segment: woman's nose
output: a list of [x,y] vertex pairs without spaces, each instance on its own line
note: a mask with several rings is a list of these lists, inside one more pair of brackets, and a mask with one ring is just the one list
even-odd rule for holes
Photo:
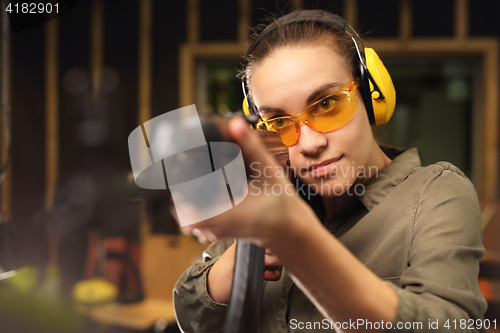
[[300,135],[298,143],[299,152],[302,154],[309,155],[315,154],[320,148],[327,145],[327,141],[326,136],[320,133],[315,131],[305,124],[300,127]]

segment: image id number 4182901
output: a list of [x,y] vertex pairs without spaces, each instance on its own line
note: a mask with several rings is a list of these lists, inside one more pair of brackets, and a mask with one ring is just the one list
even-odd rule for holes
[[[484,328],[485,329],[497,329],[497,320],[495,319],[491,321],[488,319],[483,319],[485,320],[479,319],[476,320],[472,319],[461,319],[459,320],[455,319],[453,320],[449,319],[444,323],[443,327],[454,331],[460,329],[460,330],[471,329],[471,330]],[[430,328],[432,328],[431,326],[430,324]]]
[[57,3],[53,4],[49,2],[26,2],[14,3],[10,2],[6,8],[6,12],[10,13],[19,14],[47,14],[54,13],[59,14],[59,4]]

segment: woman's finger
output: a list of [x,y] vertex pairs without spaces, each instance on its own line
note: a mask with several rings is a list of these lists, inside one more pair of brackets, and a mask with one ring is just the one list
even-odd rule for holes
[[285,174],[283,169],[276,160],[267,150],[259,136],[254,131],[250,130],[247,122],[243,118],[235,117],[229,123],[229,128],[228,128],[231,138],[240,146],[245,161],[248,165],[250,173],[259,178],[265,177],[271,183],[275,183],[277,179],[284,178]]
[[192,234],[197,238],[200,243],[205,244],[209,243],[209,241],[207,239],[199,229],[195,228],[192,229]]
[[275,266],[282,265],[282,263],[280,259],[277,256],[273,255],[265,254],[264,262],[265,266]]
[[207,241],[211,243],[216,241],[219,239],[214,234],[209,228],[200,228],[198,229],[197,229],[203,236]]

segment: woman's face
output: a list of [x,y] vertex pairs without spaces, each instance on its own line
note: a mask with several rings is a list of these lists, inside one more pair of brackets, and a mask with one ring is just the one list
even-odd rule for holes
[[[333,93],[354,79],[340,57],[330,46],[293,46],[276,50],[257,65],[253,72],[251,86],[254,101],[263,119],[267,119],[280,115],[295,115],[301,112],[309,105],[327,95]],[[378,147],[374,139],[361,95],[356,91],[358,103],[356,111],[350,120],[341,128],[328,133],[318,133],[306,125],[300,126],[300,136],[298,142],[289,148],[290,163],[297,176],[323,196],[332,197],[345,193],[358,177],[358,173],[365,171],[360,176],[367,176],[370,170],[372,177],[376,170],[371,166]]]

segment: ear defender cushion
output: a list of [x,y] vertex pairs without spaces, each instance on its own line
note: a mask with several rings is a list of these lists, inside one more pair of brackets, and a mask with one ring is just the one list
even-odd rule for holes
[[375,51],[371,48],[365,48],[364,51],[367,68],[375,82],[384,96],[385,96],[385,100],[380,98],[378,91],[374,91],[374,87],[371,81],[369,82],[374,116],[376,125],[381,125],[387,123],[391,117],[394,111],[396,99],[396,95],[394,85],[390,76],[386,68]]

